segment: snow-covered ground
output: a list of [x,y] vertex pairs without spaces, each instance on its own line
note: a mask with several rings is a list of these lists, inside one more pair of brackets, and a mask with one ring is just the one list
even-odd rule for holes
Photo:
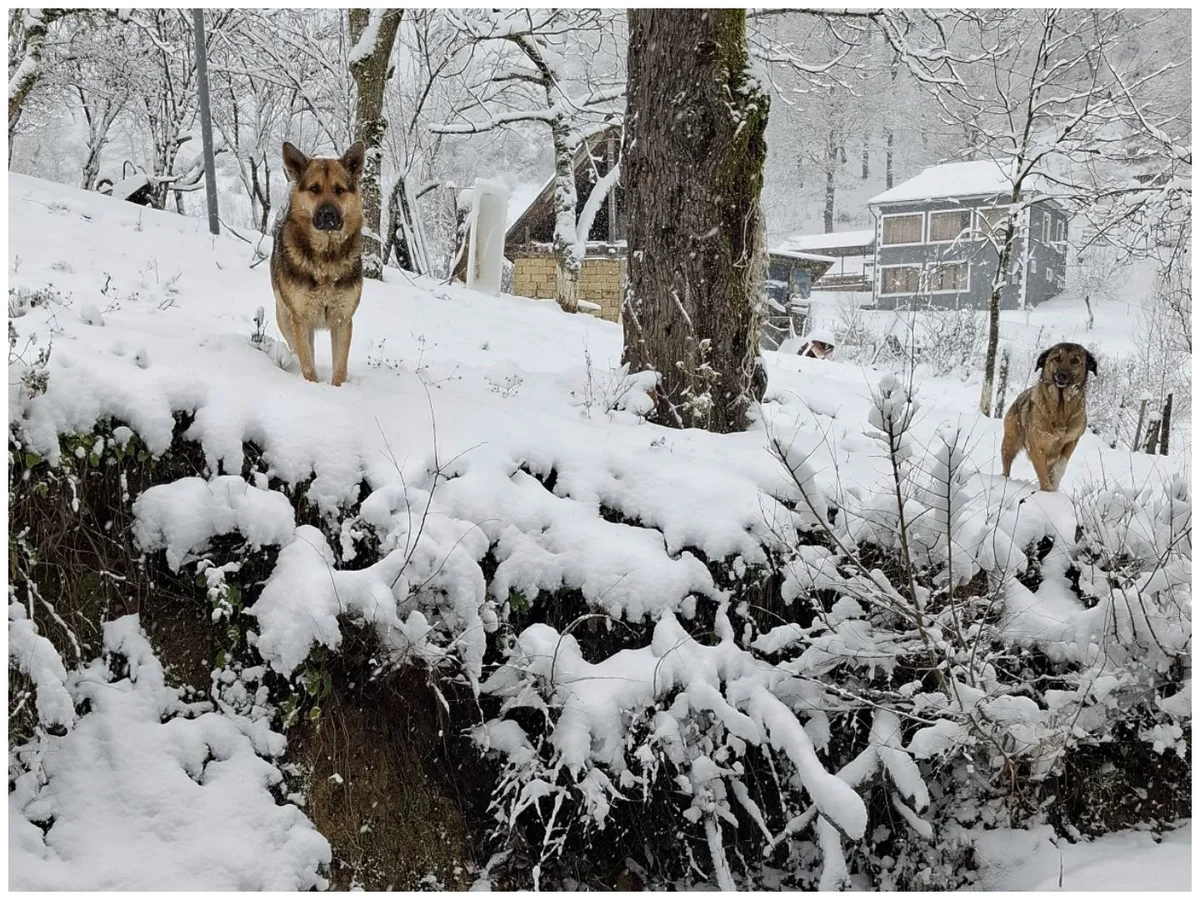
[[1054,837],[1049,828],[1037,828],[1026,831],[994,831],[980,837],[975,846],[984,867],[980,888],[989,891],[1116,891],[1134,893],[1149,891],[1191,892],[1191,823],[1160,836],[1134,831],[1106,835],[1095,840],[1073,843]]
[[[157,453],[169,446],[176,409],[195,414],[188,436],[200,444],[217,483],[176,482],[138,499],[139,539],[147,549],[165,548],[174,566],[202,549],[210,537],[239,526],[250,539],[283,545],[279,566],[253,611],[260,628],[258,650],[270,665],[289,674],[316,643],[338,646],[338,612],[350,607],[429,660],[454,651],[474,678],[482,678],[483,634],[509,595],[577,587],[594,606],[629,619],[688,613],[689,597],[722,594],[690,547],[715,560],[737,553],[753,562],[774,509],[767,498],[787,495],[788,479],[767,445],[769,432],[804,443],[817,476],[852,490],[870,490],[890,466],[864,432],[882,370],[768,353],[769,389],[759,425],[740,436],[660,429],[643,422],[645,380],[619,377],[620,327],[583,315],[565,316],[553,302],[485,296],[388,269],[384,283],[367,283],[355,324],[347,385],[331,387],[329,340],[317,337],[318,385],[280,368],[249,341],[257,306],[274,311],[267,266],[250,267],[252,247],[230,236],[210,237],[199,222],[20,176],[9,176],[9,277],[12,288],[57,290],[62,300],[15,312],[17,332],[53,341],[47,393],[27,403],[10,387],[10,418],[24,414],[30,450],[54,459],[61,433],[86,432],[103,416],[123,420]],[[84,887],[94,871],[97,886],[163,886],[160,876],[101,882],[99,851],[79,834],[106,827],[96,808],[27,784],[10,798],[10,887]],[[272,504],[265,479],[242,482],[244,441],[261,447],[271,475],[293,483],[315,475],[308,496],[325,512],[363,499],[362,516],[416,556],[323,580],[333,556],[322,535]],[[968,435],[967,462],[1006,503],[1037,493],[1031,465],[1022,457],[1009,484],[997,479],[1000,423],[977,416],[978,382],[951,378],[918,383],[914,445],[930,449],[940,428],[957,422]],[[1186,889],[1188,829],[1151,848],[1145,835],[1114,836],[1064,856],[1063,888],[1109,885],[1116,858],[1142,866],[1137,888]],[[184,886],[308,886],[307,869],[323,858],[303,820],[246,806],[280,842],[253,859],[277,867],[257,881],[223,870],[206,884],[201,874]],[[1062,483],[1068,497],[1107,477],[1132,487],[1164,484],[1188,465],[1185,454],[1157,457],[1111,450],[1086,433]],[[993,887],[1026,891],[1057,886],[1059,856],[1047,833],[1028,832],[1021,853],[1046,863],[1012,868],[1012,847],[996,846]],[[448,642],[414,606],[380,601],[402,575],[412,583],[435,581],[453,602],[455,640]],[[1057,302],[1004,324],[1049,343],[1081,334],[1081,309]],[[119,744],[75,732],[55,759],[61,767],[86,766],[95,780],[125,777],[99,758]],[[176,700],[153,685],[135,717],[136,688],[123,682],[130,702],[112,704],[114,719],[161,731],[156,715]],[[1132,314],[1115,307],[1095,311],[1106,340],[1127,340]],[[194,844],[145,851],[202,874]],[[253,740],[233,731],[223,738],[229,760],[248,767]],[[498,568],[489,590],[474,564],[490,544],[497,547]],[[193,752],[164,732],[143,744],[181,757]],[[194,807],[197,816],[242,815],[218,800]],[[432,509],[422,536],[410,534],[413,507]],[[600,515],[607,507],[658,530],[636,528]],[[48,804],[56,824],[43,841],[27,822],[46,820]],[[266,786],[278,773],[248,771],[240,776]],[[128,623],[113,635],[144,651]],[[185,842],[193,832],[182,825],[168,833]],[[117,677],[95,672],[82,680],[107,683]],[[157,798],[128,814],[152,814]]]

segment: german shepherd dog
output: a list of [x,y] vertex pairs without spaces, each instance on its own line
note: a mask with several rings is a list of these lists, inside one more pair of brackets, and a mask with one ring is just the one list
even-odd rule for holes
[[1004,477],[1009,477],[1013,460],[1022,449],[1027,453],[1037,475],[1041,491],[1057,491],[1067,464],[1086,428],[1086,387],[1089,374],[1097,374],[1096,360],[1083,346],[1073,343],[1058,343],[1042,353],[1035,362],[1040,374],[1038,382],[1017,397],[1005,415],[1001,453]]
[[345,382],[352,334],[352,317],[359,304],[362,290],[362,209],[359,186],[364,160],[364,145],[356,141],[340,159],[309,158],[287,141],[282,146],[285,171],[293,185],[288,208],[276,229],[270,264],[271,281],[276,303],[277,323],[290,349],[297,355],[304,379],[317,381],[314,359],[314,331],[327,328],[331,334],[333,363],[332,384],[337,387]]

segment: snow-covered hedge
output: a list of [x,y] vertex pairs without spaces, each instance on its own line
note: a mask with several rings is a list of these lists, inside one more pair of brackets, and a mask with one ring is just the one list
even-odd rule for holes
[[[413,664],[472,686],[483,719],[457,723],[499,768],[492,798],[495,849],[524,847],[535,885],[555,884],[564,852],[603,842],[642,815],[671,825],[677,854],[636,862],[648,884],[710,882],[721,887],[952,887],[964,882],[969,829],[1033,813],[1040,782],[1061,771],[1073,749],[1119,740],[1130,728],[1157,753],[1184,756],[1190,743],[1190,489],[1184,477],[1135,491],[1103,485],[1075,500],[971,470],[959,431],[944,430],[924,457],[909,434],[918,406],[906,387],[889,375],[875,390],[868,432],[889,473],[871,490],[840,490],[814,473],[812,434],[792,429],[769,433],[783,478],[731,541],[712,519],[662,518],[669,485],[637,485],[635,468],[615,478],[573,468],[569,460],[419,462],[400,483],[379,488],[321,528],[297,523],[291,499],[258,476],[189,477],[149,488],[133,501],[134,535],[143,552],[162,552],[171,571],[195,565],[208,585],[215,618],[245,632],[240,665],[223,656],[214,675],[215,712],[180,705],[131,621],[110,625],[106,659],[72,675],[18,604],[9,609],[12,659],[32,679],[43,733],[18,754],[26,773],[12,803],[20,846],[38,859],[71,858],[51,828],[38,844],[31,821],[67,828],[80,793],[62,793],[41,759],[99,752],[89,736],[112,716],[137,717],[110,704],[127,694],[147,716],[144,756],[157,751],[157,729],[193,727],[258,776],[266,816],[281,816],[279,841],[304,840],[280,857],[271,884],[315,885],[323,850],[304,836],[305,819],[269,799],[279,773],[260,759],[280,753],[261,666],[306,683],[313,648],[339,649],[347,623],[369,624],[378,640],[377,673]],[[213,540],[239,534],[247,551],[278,546],[268,579],[244,607],[228,599],[240,563],[212,558]],[[585,612],[515,629],[534,606],[550,611],[563,590],[580,592]],[[601,500],[590,519],[560,500],[563,481]],[[29,885],[69,885],[64,874],[21,863]],[[183,777],[207,786],[203,772],[177,754]],[[135,663],[125,682],[110,666],[122,652]],[[124,685],[103,703],[87,684]],[[636,579],[605,579],[621,557]],[[752,599],[771,580],[776,594],[767,609]],[[658,556],[666,565],[628,566],[640,553]],[[93,775],[110,786],[124,777],[116,770]],[[229,885],[252,884],[231,869]]]

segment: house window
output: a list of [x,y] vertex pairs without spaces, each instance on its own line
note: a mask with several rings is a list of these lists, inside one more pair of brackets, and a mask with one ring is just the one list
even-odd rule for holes
[[912,294],[918,292],[920,280],[920,268],[916,266],[892,266],[888,267],[881,267],[881,294],[885,295],[896,294]]
[[964,291],[968,289],[969,277],[969,267],[967,262],[957,262],[937,265],[932,271],[930,292],[949,292]]
[[893,245],[918,244],[922,242],[923,219],[923,213],[883,216],[881,245]]
[[[1060,217],[1056,217],[1053,222],[1052,237],[1054,243],[1060,245],[1065,244],[1067,237],[1067,222],[1066,218]],[[1061,252],[1065,252],[1065,248],[1061,246],[1057,248]]]
[[1043,212],[1042,219],[1042,239],[1044,244],[1049,244],[1051,240],[1051,232],[1052,218],[1049,213]]
[[1003,239],[1003,229],[1009,215],[1009,209],[1005,207],[978,209],[978,228],[982,238],[999,242]]
[[947,211],[930,213],[929,239],[930,243],[952,242],[966,236],[970,228],[971,214],[970,210],[953,210]]
[[798,267],[791,270],[790,277],[789,292],[791,296],[797,296],[803,299],[809,299],[811,292],[811,273],[807,270]]

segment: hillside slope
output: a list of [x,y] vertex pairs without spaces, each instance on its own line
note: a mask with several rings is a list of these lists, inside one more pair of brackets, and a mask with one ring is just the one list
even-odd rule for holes
[[[819,807],[820,850],[795,849],[822,887],[849,883],[839,835],[863,837],[870,805],[839,772],[820,685],[851,639],[871,670],[906,671],[913,632],[892,634],[848,597],[814,616],[797,609],[830,589],[851,591],[825,564],[831,540],[889,547],[895,530],[894,463],[880,435],[880,409],[910,410],[903,441],[919,485],[910,502],[934,510],[924,475],[952,465],[956,575],[974,584],[994,578],[1005,612],[993,620],[996,646],[1021,646],[1125,685],[1128,657],[1099,664],[1090,650],[1112,609],[1071,592],[1067,559],[1079,556],[1096,509],[1134,529],[1151,557],[1188,500],[1181,460],[1115,451],[1085,434],[1058,496],[1039,494],[1023,459],[1009,482],[998,476],[999,423],[975,414],[976,389],[956,379],[905,385],[867,367],[768,354],[769,390],[756,427],[740,436],[664,429],[645,423],[647,380],[621,374],[619,327],[527,298],[490,297],[394,271],[364,289],[345,387],[331,387],[328,340],[317,338],[318,385],[282,368],[250,341],[256,308],[274,309],[266,264],[251,266],[253,248],[231,236],[209,237],[198,222],[19,176],[10,176],[10,319],[24,360],[10,363],[10,485],[41,478],[74,446],[80,464],[138,445],[155,458],[186,458],[191,468],[121,500],[133,542],[163,579],[185,574],[212,603],[212,621],[234,625],[233,649],[198,660],[193,687],[221,702],[206,721],[174,687],[138,678],[137,665],[182,668],[169,647],[146,644],[150,613],[81,637],[81,648],[45,641],[47,609],[10,595],[10,658],[34,684],[43,727],[18,754],[29,773],[10,796],[11,887],[83,887],[99,863],[89,835],[104,832],[87,784],[127,777],[96,766],[82,775],[69,769],[121,747],[90,734],[98,716],[125,716],[146,730],[148,750],[173,777],[208,784],[221,764],[236,768],[274,851],[231,856],[228,845],[207,848],[230,864],[211,880],[182,844],[211,825],[221,798],[172,813],[189,820],[162,840],[163,863],[154,871],[110,874],[98,887],[304,887],[323,884],[332,846],[334,886],[393,884],[361,867],[338,874],[353,840],[330,833],[318,792],[342,785],[340,770],[293,791],[278,692],[288,684],[317,721],[357,683],[334,663],[368,632],[362,672],[398,678],[416,664],[470,701],[443,701],[453,732],[490,751],[494,814],[513,819],[545,797],[565,796],[591,826],[604,824],[642,790],[661,789],[659,752],[690,786],[676,821],[694,823],[717,885],[736,883],[721,846],[734,794],[742,817],[767,817],[783,843],[790,812],[743,801],[729,750],[690,742],[700,712],[724,723],[721,742],[774,754]],[[1073,700],[1093,696],[1071,677],[1059,683],[1059,708],[1022,707],[1007,689],[925,714],[923,727],[879,716],[853,752],[889,768],[912,809],[927,809],[934,759],[973,738],[957,724],[986,709],[1034,749]],[[1190,646],[1178,608],[1130,614],[1159,628],[1162,672]],[[45,390],[29,390],[19,378],[48,345]],[[462,840],[463,867],[482,871],[488,855],[480,836]],[[531,863],[556,858],[553,816],[541,848],[522,846]],[[305,813],[270,801],[286,775],[290,801],[310,800]],[[84,704],[101,686],[118,686],[127,702]],[[546,711],[544,735],[511,710],[525,706]],[[134,819],[171,804],[169,793],[129,808]],[[211,760],[201,739],[175,735],[209,721]],[[333,683],[317,691],[296,686],[315,673]],[[1179,590],[1182,561],[1171,560],[1169,588]],[[740,873],[740,886],[768,884],[769,876]],[[85,786],[74,796],[57,780],[70,775]],[[942,565],[933,531],[929,571]],[[1166,730],[1159,742],[1182,747],[1181,735]],[[61,768],[36,775],[43,756]],[[1034,567],[1037,583],[1011,578]],[[1033,559],[1039,541],[1057,548]]]

